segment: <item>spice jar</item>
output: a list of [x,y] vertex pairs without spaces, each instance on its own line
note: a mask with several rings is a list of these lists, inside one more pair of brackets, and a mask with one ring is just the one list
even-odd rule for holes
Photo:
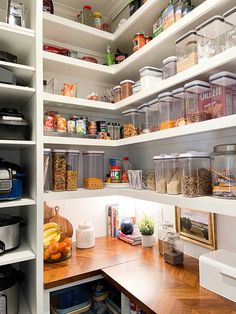
[[148,103],[149,107],[150,115],[151,113],[150,131],[152,132],[159,131],[159,102],[158,98],[156,98]]
[[93,24],[94,28],[96,28],[102,30],[102,16],[100,12],[94,12],[93,15]]
[[163,79],[166,79],[177,74],[177,57],[175,56],[171,56],[163,60]]
[[145,44],[145,38],[143,33],[139,33],[135,34],[135,35],[133,39],[133,52],[137,51],[142,48]]
[[153,158],[155,169],[156,190],[157,193],[165,194],[167,193],[166,178],[165,173],[164,160],[163,155],[156,155],[158,156],[154,156]]
[[167,92],[160,94],[158,97],[159,104],[160,120],[160,130],[162,130],[175,127],[176,125],[175,117],[174,116],[173,97],[171,92]]
[[179,155],[179,157],[181,168],[181,182],[182,192],[183,196],[190,197],[194,197],[210,195],[212,191],[211,180],[210,154],[207,152],[196,152],[195,151],[184,153]]
[[227,27],[230,26],[230,29],[227,30],[226,35],[226,48],[228,49],[236,46],[236,7],[233,7],[233,8],[223,14],[224,21],[227,25]]
[[211,167],[212,174],[213,196],[221,198],[232,199],[236,199],[236,144],[228,144],[226,145],[218,145],[214,147],[214,151],[212,161],[212,169]]
[[185,96],[185,92],[184,88],[179,88],[172,91],[173,101],[173,107],[175,119],[175,126],[177,127],[182,126],[187,124],[186,117],[186,113]]
[[188,124],[204,121],[208,120],[212,118],[212,106],[211,101],[210,84],[206,82],[197,80],[188,83],[184,85],[185,90],[186,110],[187,125]]
[[78,188],[78,177],[79,159],[79,151],[77,150],[67,150],[66,163],[66,190],[69,191],[76,191]]
[[121,91],[121,100],[122,100],[132,95],[132,86],[134,85],[134,81],[130,80],[125,80],[121,82],[120,81]]
[[121,99],[121,86],[119,85],[117,86],[115,86],[112,91],[113,91],[114,103],[119,102]]
[[174,195],[182,194],[181,193],[181,174],[180,165],[178,157],[178,154],[168,154],[170,155],[165,155],[164,158],[165,175],[167,186],[167,194]]
[[55,149],[54,151],[53,149],[52,160],[52,169],[53,171],[52,176],[53,174],[52,190],[56,192],[59,191],[65,191],[66,183],[66,150],[60,149]]
[[211,76],[209,80],[211,84],[211,94],[212,112],[213,118],[216,118],[229,115],[236,113],[236,74],[229,72],[223,71],[225,72],[220,72]]
[[139,70],[140,76],[141,86],[141,90],[142,90],[153,87],[153,86],[162,80],[162,69],[157,68],[148,66],[146,66]]
[[181,72],[189,68],[198,63],[197,41],[196,31],[191,31],[186,34],[177,40],[176,41],[176,46],[177,66],[177,73]]
[[139,115],[139,128],[140,134],[145,134],[150,133],[151,122],[152,118],[152,114],[149,110],[149,105],[147,104],[143,104],[137,108]]
[[83,152],[83,177],[84,175],[83,184],[84,182],[83,187],[87,189],[103,189],[104,185],[104,152],[102,151],[85,151],[87,152]]
[[174,228],[174,227],[173,223],[167,222],[165,222],[161,224],[161,228],[158,231],[158,242],[159,254],[163,256],[164,254],[164,240],[165,240],[167,235],[169,232],[173,232]]
[[175,266],[176,265],[183,264],[184,260],[184,256],[183,252],[184,252],[183,248],[183,244],[178,234],[172,232],[168,232],[164,241],[164,261],[168,263]]
[[123,112],[122,111],[123,121],[123,126],[124,138],[135,136],[139,134],[138,121],[139,123],[138,117],[139,115],[138,110],[134,109],[129,109]]
[[72,134],[76,132],[76,121],[77,120],[73,119],[73,117],[69,117],[71,118],[67,121],[67,132],[68,134]]
[[83,223],[78,225],[78,229],[76,231],[76,247],[80,249],[87,249],[95,246],[95,238],[94,227],[89,223]]
[[46,193],[50,191],[51,187],[52,167],[51,153],[51,149],[45,148],[44,151],[44,192]]

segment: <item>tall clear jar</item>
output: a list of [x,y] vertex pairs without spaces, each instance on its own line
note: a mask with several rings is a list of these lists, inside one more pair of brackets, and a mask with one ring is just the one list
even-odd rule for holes
[[83,187],[87,189],[103,189],[104,185],[104,152],[102,151],[85,151],[87,152],[83,152]]
[[83,7],[82,14],[82,19],[80,21],[85,25],[89,26],[93,26],[93,22],[92,11],[91,12],[92,8],[92,7],[88,5],[86,5]]
[[66,163],[67,168],[66,169],[66,190],[69,191],[76,191],[78,188],[78,178],[79,160],[79,151],[77,150],[67,150]]
[[150,131],[151,125],[152,115],[149,109],[149,105],[148,104],[144,104],[140,106],[137,109],[139,113],[139,128],[140,134],[146,134],[152,132]]
[[169,222],[165,222],[161,224],[161,228],[159,229],[158,230],[158,242],[159,254],[163,256],[164,254],[164,240],[165,240],[168,233],[174,231],[174,227],[173,223]]
[[166,79],[173,76],[177,74],[177,57],[175,56],[171,56],[163,60],[163,79]]
[[230,48],[235,47],[236,45],[236,6],[231,9],[223,14],[223,16],[224,20],[228,27],[229,25],[230,27],[231,28],[227,30],[226,37],[226,45],[227,49]]
[[52,169],[52,162],[51,153],[51,149],[45,148],[44,151],[44,192],[46,193],[50,191],[51,187]]
[[139,134],[139,113],[137,109],[129,109],[123,112],[122,111],[123,121],[123,128],[124,138],[131,137],[135,136]]
[[176,195],[181,194],[181,174],[180,165],[178,157],[178,154],[168,154],[170,155],[165,155],[164,158],[165,176],[166,180],[167,194],[172,195]]
[[211,86],[211,99],[213,115],[213,118],[216,118],[229,115],[236,113],[236,74],[229,72],[224,71],[213,75],[209,79]]
[[173,105],[175,120],[175,126],[177,127],[182,126],[187,124],[186,117],[186,112],[185,95],[185,91],[183,87],[181,88],[179,88],[172,91],[173,101]]
[[236,175],[236,144],[228,144],[224,145],[218,145],[214,147],[214,152],[212,156],[212,169],[211,167],[212,174],[213,196],[221,198],[230,199],[236,199],[236,179],[235,181]]
[[181,168],[181,182],[182,192],[183,196],[188,197],[194,197],[211,195],[212,193],[211,171],[210,158],[210,154],[207,152],[196,152],[195,151],[184,153],[179,155],[179,157]]
[[52,190],[56,192],[66,191],[65,190],[66,186],[66,150],[60,149],[54,149],[52,155],[52,163],[53,175]]
[[159,108],[159,102],[158,98],[156,98],[148,103],[149,107],[149,110],[151,115],[151,119],[150,124],[151,124],[150,129],[151,132],[159,131],[160,129],[159,121],[160,117]]
[[158,156],[154,156],[153,158],[155,169],[156,190],[157,193],[166,194],[167,192],[167,185],[165,171],[164,160],[164,156],[162,155],[156,155]]
[[206,82],[197,80],[188,83],[184,85],[185,90],[186,112],[187,125],[188,124],[204,121],[211,119],[212,119],[212,106],[211,99],[210,84]]
[[175,127],[174,107],[173,106],[173,97],[171,92],[167,92],[160,94],[158,98],[159,103],[160,121],[160,130],[162,130]]

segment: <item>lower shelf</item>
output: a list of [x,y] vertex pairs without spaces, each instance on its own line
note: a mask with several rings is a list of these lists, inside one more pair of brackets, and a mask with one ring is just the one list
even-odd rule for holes
[[25,300],[25,299],[22,293],[20,295],[20,307],[19,314],[30,314],[30,312]]

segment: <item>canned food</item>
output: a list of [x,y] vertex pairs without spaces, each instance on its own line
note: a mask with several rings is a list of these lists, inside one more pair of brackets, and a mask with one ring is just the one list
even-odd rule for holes
[[83,119],[79,119],[77,120],[76,121],[76,133],[79,134],[83,135],[86,134],[86,124],[84,120]]
[[144,46],[145,44],[145,39],[144,34],[140,33],[138,33],[134,36],[133,41],[133,52],[134,52],[138,50]]
[[152,40],[152,37],[150,36],[145,36],[145,44],[146,44]]

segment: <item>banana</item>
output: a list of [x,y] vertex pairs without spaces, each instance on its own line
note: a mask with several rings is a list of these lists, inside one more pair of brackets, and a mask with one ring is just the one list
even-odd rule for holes
[[45,238],[44,239],[44,244],[46,244],[51,241],[54,240],[56,240],[58,237],[58,235],[60,240],[60,237],[61,233],[59,232],[60,233],[56,232],[55,232],[53,233],[47,237]]
[[55,227],[59,227],[60,226],[56,223],[54,222],[51,222],[44,224],[44,228],[43,226],[44,230],[43,228],[44,231],[51,228]]
[[56,242],[60,242],[59,241],[61,237],[61,233],[60,233],[54,238]]
[[44,231],[44,238],[46,238],[51,235],[51,234],[60,232],[61,230],[59,226],[57,227],[50,228]]

